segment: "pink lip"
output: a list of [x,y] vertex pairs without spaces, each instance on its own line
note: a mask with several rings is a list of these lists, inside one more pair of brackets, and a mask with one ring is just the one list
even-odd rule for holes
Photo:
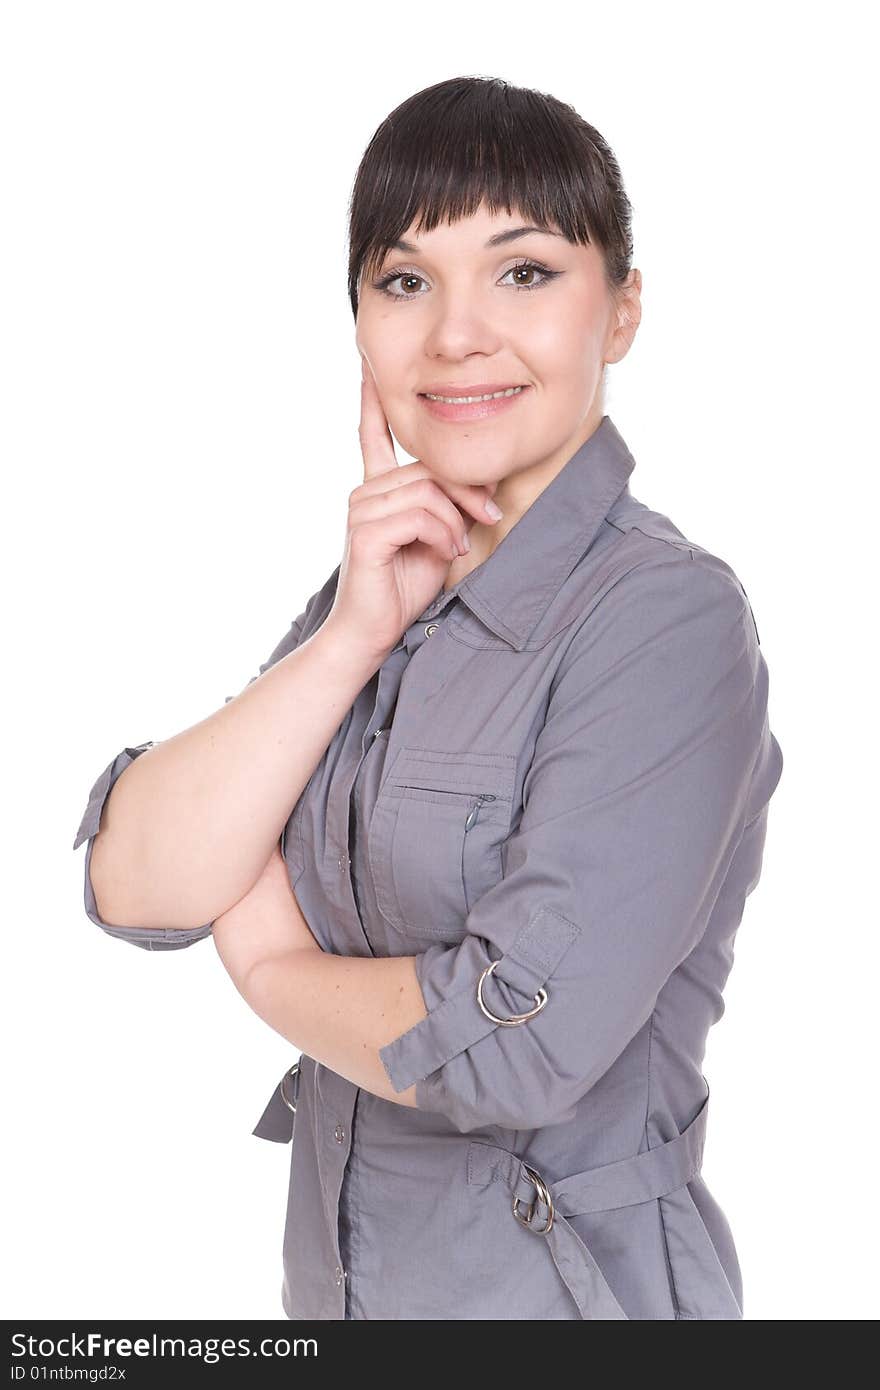
[[484,395],[512,388],[526,383],[516,382],[498,383],[451,384],[427,384],[419,394],[424,394],[428,392],[435,395],[458,396]]
[[[531,387],[523,384],[523,388],[514,395],[468,403],[446,402],[429,399],[425,394],[419,393],[418,398],[424,407],[435,420],[450,422],[471,422],[488,419],[505,411],[514,410],[519,402],[526,398]],[[483,388],[470,388],[466,391],[460,391],[459,394],[487,394],[493,390],[508,389],[500,386]],[[445,388],[440,394],[451,394],[450,388]]]

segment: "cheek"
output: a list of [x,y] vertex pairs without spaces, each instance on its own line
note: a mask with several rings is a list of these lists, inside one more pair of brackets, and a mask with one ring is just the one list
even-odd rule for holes
[[561,407],[569,398],[575,406],[587,395],[591,395],[602,370],[602,330],[596,315],[591,316],[581,304],[554,305],[553,312],[534,319],[522,344],[522,361],[530,369],[548,397]]
[[[422,409],[414,394],[409,396],[401,387],[400,393],[388,397],[386,417],[395,441],[403,452],[413,459],[420,458],[420,429]],[[400,462],[404,463],[410,461],[401,457]]]
[[356,335],[357,348],[368,360],[378,381],[390,386],[401,373],[400,361],[405,360],[400,350],[400,343],[405,334],[394,321],[391,307],[377,304],[371,295],[369,301],[364,301],[358,315]]
[[537,308],[527,327],[523,348],[540,353],[543,359],[562,367],[567,363],[571,367],[580,360],[597,352],[604,329],[605,315],[596,304],[592,295],[585,289],[579,293],[555,296]]

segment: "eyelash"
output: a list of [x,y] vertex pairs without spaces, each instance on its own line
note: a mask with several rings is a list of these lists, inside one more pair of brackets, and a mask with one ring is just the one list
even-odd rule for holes
[[[512,287],[516,290],[530,292],[541,288],[563,272],[552,270],[534,261],[527,260],[517,264],[505,272],[506,276],[523,269],[531,269],[536,270],[545,277],[538,285],[516,285]],[[403,295],[391,293],[388,287],[396,280],[408,276],[419,279],[424,279],[415,272],[404,270],[391,272],[373,283],[373,287],[392,299],[398,301],[415,299],[422,296],[418,294],[414,295]]]

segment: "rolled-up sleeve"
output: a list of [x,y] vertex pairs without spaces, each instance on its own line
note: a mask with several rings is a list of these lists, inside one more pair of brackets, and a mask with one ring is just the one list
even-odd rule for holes
[[462,1133],[492,1123],[516,1130],[570,1120],[577,1102],[602,1076],[649,1018],[666,979],[699,942],[746,824],[756,811],[748,801],[753,769],[771,737],[767,720],[767,673],[747,597],[736,579],[688,553],[672,562],[638,567],[619,580],[576,631],[553,678],[545,718],[524,783],[522,817],[505,846],[503,879],[475,903],[467,919],[467,935],[458,945],[432,944],[414,961],[428,1016],[380,1050],[381,1061],[396,1092],[414,1085],[417,1108],[443,1113]]
[[[74,851],[87,839],[84,867],[84,905],[87,916],[107,934],[147,950],[159,951],[185,948],[211,934],[214,921],[188,928],[129,927],[107,923],[98,913],[90,868],[94,838],[99,832],[102,812],[114,784],[125,769],[139,756],[155,745],[151,740],[141,744],[121,749],[103,770],[90,790],[85,810],[73,844]],[[248,681],[249,685],[312,634],[323,620],[332,603],[339,571],[339,565],[321,587],[311,595],[302,613],[291,621],[289,628],[268,657]],[[223,703],[228,703],[237,696],[227,695]]]
[[213,922],[192,928],[179,929],[128,927],[106,923],[98,913],[90,869],[94,837],[99,831],[102,810],[112,788],[121,773],[139,756],[154,745],[149,741],[140,745],[123,748],[101,773],[90,792],[86,808],[72,848],[77,849],[84,840],[88,839],[84,869],[84,905],[87,916],[97,925],[110,935],[152,951],[184,948],[211,934]]

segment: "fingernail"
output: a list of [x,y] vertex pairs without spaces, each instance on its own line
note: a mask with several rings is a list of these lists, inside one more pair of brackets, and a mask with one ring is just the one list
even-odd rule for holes
[[471,548],[471,542],[468,533],[465,531],[462,536],[462,540],[461,553],[463,554],[469,552]]
[[488,499],[485,503],[485,509],[487,513],[493,520],[497,521],[503,517],[503,512],[492,499]]

